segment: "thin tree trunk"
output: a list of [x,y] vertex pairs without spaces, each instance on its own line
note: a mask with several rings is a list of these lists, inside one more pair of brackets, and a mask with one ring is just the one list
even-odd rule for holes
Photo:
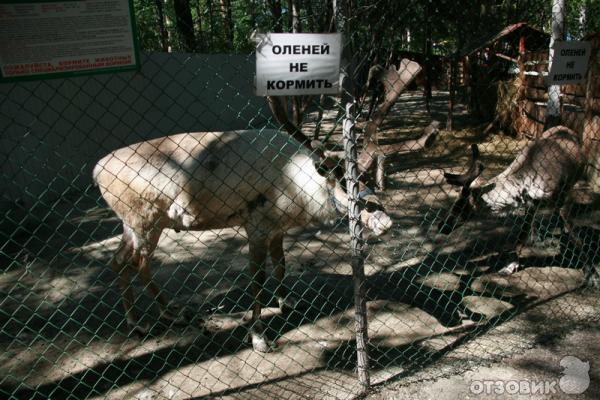
[[168,52],[169,48],[168,41],[168,35],[165,23],[165,18],[163,6],[162,1],[164,0],[155,0],[155,5],[157,10],[159,27],[160,41],[161,47],[164,52]]
[[317,33],[316,28],[316,20],[312,5],[312,0],[311,2],[310,0],[305,2],[306,13],[308,17],[307,20],[307,24],[308,32],[315,33]]
[[287,0],[288,6],[288,11],[290,31],[293,33],[299,33],[302,31],[301,28],[299,14],[299,9],[297,4],[297,0]]
[[[549,48],[549,60],[548,71],[550,71],[552,66],[552,60],[554,56],[554,52],[553,47],[556,41],[562,41],[564,37],[565,7],[565,0],[553,0],[552,11],[552,33]],[[560,103],[560,85],[552,85],[548,87],[548,100],[546,110],[546,117],[544,127],[544,131],[554,126],[559,125],[561,120]]]
[[448,81],[449,99],[448,112],[446,126],[446,130],[451,131],[454,129],[454,120],[453,116],[454,110],[454,100],[455,84],[456,62],[457,56],[451,55],[450,60]]
[[222,18],[224,22],[224,32],[227,45],[229,49],[233,49],[234,36],[233,29],[233,24],[230,0],[220,0]]
[[281,3],[280,0],[269,0],[269,4],[274,23],[273,24],[273,32],[278,33],[279,33],[283,32],[282,21],[281,19],[282,13]]
[[197,49],[199,52],[203,52],[205,48],[204,32],[203,28],[202,19],[202,12],[201,7],[200,0],[196,0],[196,10],[197,18],[196,22],[197,28],[197,37],[198,35],[197,42]]
[[182,45],[182,49],[187,52],[193,52],[196,48],[196,43],[193,22],[189,0],[174,0],[174,8],[176,20],[176,25],[180,40]]
[[[291,32],[295,34],[301,32],[301,27],[299,18],[299,14],[297,5],[296,0],[287,0],[289,21],[289,25],[291,29]],[[303,113],[303,96],[291,96],[292,111],[293,121],[298,127],[302,127]]]
[[431,10],[429,1],[426,6],[425,37],[425,44],[424,48],[425,60],[425,86],[424,90],[426,110],[428,114],[431,114],[432,87],[431,83],[432,77],[432,69],[431,67],[432,57],[431,53],[432,49],[431,26],[430,16]]
[[213,49],[214,45],[215,33],[215,23],[213,1],[211,0],[206,0],[207,11],[208,21],[208,35],[209,39],[208,40],[209,48]]
[[248,0],[247,5],[247,12],[250,17],[250,23],[251,29],[255,29],[257,25],[257,13],[256,15],[257,9],[257,5],[255,1],[256,0]]

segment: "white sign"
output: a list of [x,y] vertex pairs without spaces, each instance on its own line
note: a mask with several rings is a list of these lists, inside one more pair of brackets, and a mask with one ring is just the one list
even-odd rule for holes
[[256,51],[256,95],[261,96],[268,96],[318,94],[336,94],[340,92],[341,33],[331,34],[277,34],[271,33],[259,36]]
[[584,41],[561,41],[555,43],[553,47],[554,54],[552,60],[551,68],[547,80],[548,85],[580,84],[585,81],[591,49],[591,43]]
[[42,1],[34,2],[12,1],[0,3],[0,73],[2,78],[17,78],[51,74],[69,74],[87,71],[100,71],[136,68],[137,63],[136,50],[132,24],[131,0],[87,0],[85,1],[60,1],[52,2]]

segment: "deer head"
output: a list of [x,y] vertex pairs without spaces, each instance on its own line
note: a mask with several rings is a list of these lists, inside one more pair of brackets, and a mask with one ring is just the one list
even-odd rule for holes
[[452,206],[447,216],[442,220],[438,226],[438,230],[444,234],[449,234],[471,216],[478,207],[479,188],[472,188],[471,185],[479,175],[483,172],[484,168],[483,164],[478,162],[479,152],[477,145],[473,144],[471,147],[472,153],[471,163],[466,173],[461,174],[443,173],[447,183],[461,188],[459,197]]
[[[319,141],[313,141],[311,144],[318,154],[322,154],[315,163],[315,168],[320,175],[327,178],[328,190],[330,193],[330,200],[340,216],[347,215],[348,209],[348,198],[344,163],[344,159],[331,154],[324,150],[324,146]],[[376,236],[380,236],[389,230],[392,225],[392,220],[386,213],[383,205],[374,191],[363,183],[359,181],[359,191],[357,201],[358,205],[361,210],[360,217],[362,223],[367,228]]]

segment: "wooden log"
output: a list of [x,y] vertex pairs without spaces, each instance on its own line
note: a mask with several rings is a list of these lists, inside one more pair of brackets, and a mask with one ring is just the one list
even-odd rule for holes
[[495,55],[497,57],[514,63],[517,64],[519,63],[519,60],[509,56],[496,52]]
[[379,148],[382,154],[387,156],[396,155],[407,154],[422,151],[432,145],[436,139],[439,132],[440,125],[439,121],[434,120],[424,129],[423,133],[419,138],[408,140],[398,143],[386,145],[380,145]]

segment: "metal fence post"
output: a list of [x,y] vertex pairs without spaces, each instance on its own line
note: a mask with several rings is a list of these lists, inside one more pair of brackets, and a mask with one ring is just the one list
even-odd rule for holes
[[360,210],[357,202],[359,190],[358,183],[357,148],[354,126],[354,120],[353,113],[354,103],[346,103],[346,116],[343,123],[343,135],[345,154],[346,177],[348,198],[349,228],[351,237],[352,263],[354,290],[355,320],[357,359],[357,372],[359,381],[365,391],[370,386],[369,361],[367,350],[368,336],[368,327],[364,280],[365,282],[364,263],[362,248],[363,244],[363,229],[360,219]]

